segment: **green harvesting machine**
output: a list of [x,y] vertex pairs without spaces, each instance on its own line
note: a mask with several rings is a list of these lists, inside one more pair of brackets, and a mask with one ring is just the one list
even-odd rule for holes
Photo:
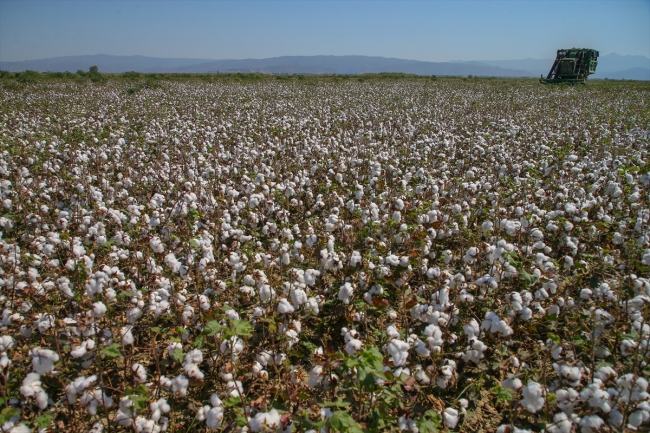
[[588,75],[595,73],[598,60],[599,52],[593,49],[575,48],[570,49],[561,49],[557,51],[557,55],[554,63],[546,78],[540,77],[540,83],[547,84],[565,83],[570,85],[577,84],[586,84]]

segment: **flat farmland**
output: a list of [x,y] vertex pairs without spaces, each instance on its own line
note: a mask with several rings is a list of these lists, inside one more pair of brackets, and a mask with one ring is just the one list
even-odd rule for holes
[[594,80],[585,86],[543,86],[535,80],[396,76],[325,77],[244,75],[160,76],[125,74],[121,76],[0,78],[0,419],[3,431],[134,432],[246,431],[251,432],[469,431],[554,433],[647,430],[650,419],[649,375],[650,293],[650,83]]

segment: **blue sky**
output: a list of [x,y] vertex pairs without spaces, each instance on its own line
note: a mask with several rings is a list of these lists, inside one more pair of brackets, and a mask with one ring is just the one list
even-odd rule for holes
[[494,60],[555,57],[555,49],[577,46],[598,49],[602,54],[613,53],[650,56],[650,0],[508,0],[356,1],[308,0],[278,1],[270,0],[232,1],[76,0],[0,0],[0,61],[14,61],[83,54],[144,55],[156,57],[184,57],[218,59],[264,58],[285,55],[370,55],[432,61],[468,60]]

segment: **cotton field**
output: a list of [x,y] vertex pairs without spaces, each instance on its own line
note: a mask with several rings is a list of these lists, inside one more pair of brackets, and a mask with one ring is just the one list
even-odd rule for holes
[[95,83],[54,78],[0,89],[0,265],[0,417],[2,432],[263,432],[458,431],[582,433],[647,430],[650,424],[650,322],[650,85],[597,82],[582,87],[544,86],[529,80],[382,78],[233,77],[221,79],[159,79],[140,86],[117,78]]

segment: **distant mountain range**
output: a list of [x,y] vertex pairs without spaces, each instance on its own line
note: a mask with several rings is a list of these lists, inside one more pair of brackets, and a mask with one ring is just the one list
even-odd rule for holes
[[[15,72],[30,70],[41,72],[75,72],[80,69],[86,71],[93,65],[98,66],[100,72],[117,73],[132,71],[152,73],[206,73],[245,72],[315,74],[349,74],[395,72],[423,75],[521,77],[533,77],[547,74],[553,63],[553,59],[522,59],[518,60],[430,62],[392,58],[363,56],[287,56],[262,59],[220,60],[185,58],[158,58],[142,56],[116,56],[101,54],[97,55],[72,56],[15,62],[0,62],[0,69]],[[625,56],[613,53],[600,57],[597,72],[593,78],[650,80],[650,58],[643,56]]]

